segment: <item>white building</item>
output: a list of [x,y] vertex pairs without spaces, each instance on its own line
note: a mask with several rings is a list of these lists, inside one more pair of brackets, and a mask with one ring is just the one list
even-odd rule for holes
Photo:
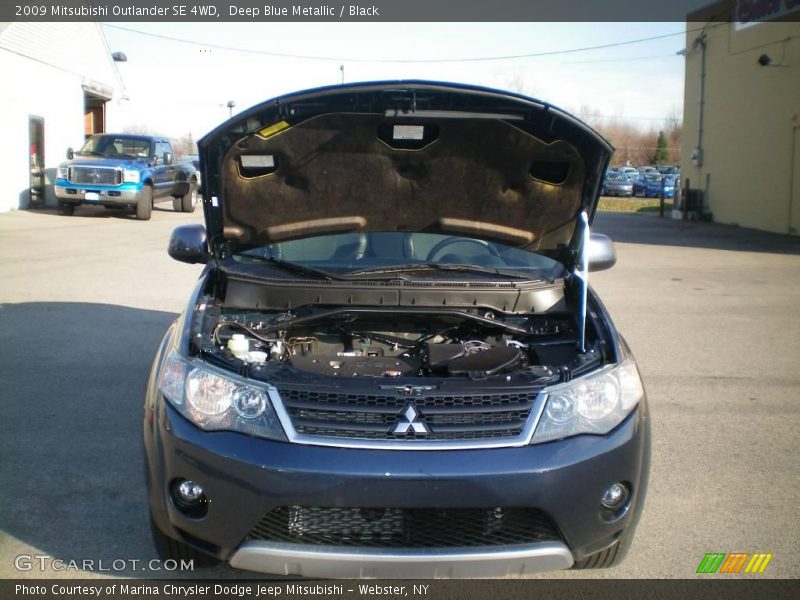
[[56,206],[52,186],[56,167],[63,161],[68,147],[79,148],[88,134],[114,130],[121,101],[125,102],[125,90],[100,25],[96,23],[49,23],[15,22],[0,24],[0,70],[5,84],[0,89],[0,129],[3,133],[3,142],[0,146],[0,212],[42,203]]

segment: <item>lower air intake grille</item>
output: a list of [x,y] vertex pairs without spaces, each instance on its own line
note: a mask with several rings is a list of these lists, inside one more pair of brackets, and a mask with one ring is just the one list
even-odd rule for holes
[[504,546],[561,540],[556,528],[550,519],[539,510],[523,508],[451,509],[353,508],[307,507],[292,506],[277,508],[267,514],[250,533],[248,539],[314,545],[395,548],[439,548]]

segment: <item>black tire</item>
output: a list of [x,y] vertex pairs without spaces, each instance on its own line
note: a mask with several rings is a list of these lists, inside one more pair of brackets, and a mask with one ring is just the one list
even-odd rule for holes
[[150,522],[152,537],[159,558],[163,561],[169,560],[182,561],[193,561],[194,566],[202,568],[211,567],[215,566],[221,562],[218,559],[201,552],[186,544],[170,537],[163,533],[155,523],[151,515]]
[[73,203],[65,202],[58,202],[58,215],[71,216],[74,214],[75,206]]
[[182,196],[173,198],[173,209],[177,212],[182,212],[189,213],[194,212],[196,207],[198,198],[197,185],[195,181],[191,181],[187,193]]
[[136,218],[139,220],[150,220],[152,211],[153,201],[153,190],[151,186],[145,185],[140,194],[136,204]]

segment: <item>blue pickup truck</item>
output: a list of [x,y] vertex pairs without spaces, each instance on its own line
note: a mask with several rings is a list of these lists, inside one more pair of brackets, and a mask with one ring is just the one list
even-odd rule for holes
[[101,205],[110,208],[134,208],[137,219],[149,221],[155,200],[172,197],[174,210],[184,212],[193,212],[196,206],[199,174],[192,163],[176,163],[169,140],[159,137],[128,134],[110,134],[106,133],[90,136],[81,149],[75,152],[70,149],[66,152],[68,160],[58,167],[54,187],[60,214],[71,215],[79,204]]

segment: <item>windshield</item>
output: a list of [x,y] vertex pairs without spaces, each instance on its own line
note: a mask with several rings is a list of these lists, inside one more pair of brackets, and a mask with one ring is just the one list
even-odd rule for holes
[[250,249],[234,254],[233,259],[240,263],[271,261],[277,266],[281,263],[290,263],[339,277],[356,278],[388,274],[396,276],[411,272],[416,279],[425,271],[431,271],[434,277],[465,278],[465,274],[479,279],[518,277],[529,279],[551,279],[565,275],[562,265],[552,258],[499,243],[464,237],[430,233],[373,232],[326,235],[273,244],[268,246]]
[[97,135],[89,138],[84,145],[77,153],[83,155],[114,157],[137,159],[145,159],[150,156],[151,144],[151,140],[148,138],[129,136]]
[[607,181],[616,182],[628,182],[628,178],[624,175],[615,173],[612,173],[607,175],[606,179]]

